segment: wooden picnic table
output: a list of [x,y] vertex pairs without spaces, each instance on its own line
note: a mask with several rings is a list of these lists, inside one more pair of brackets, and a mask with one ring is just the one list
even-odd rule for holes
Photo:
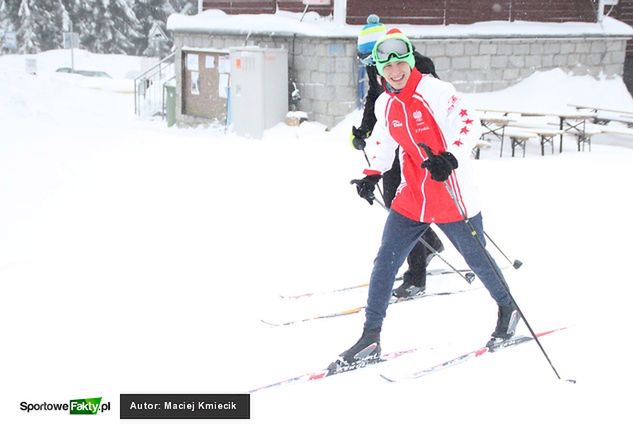
[[582,109],[590,110],[596,113],[599,111],[617,113],[629,116],[633,116],[633,111],[628,111],[608,108],[604,107],[596,106],[583,105],[571,104],[567,104],[568,106],[576,108],[577,110]]
[[480,119],[482,126],[485,129],[482,133],[481,137],[488,135],[493,135],[500,140],[500,158],[503,154],[503,146],[505,133],[505,129],[507,125],[513,122],[513,120],[507,117],[494,116],[486,115],[480,115]]
[[591,137],[585,133],[587,119],[593,119],[598,115],[594,112],[579,112],[543,111],[516,110],[500,109],[492,109],[480,108],[476,110],[486,113],[501,113],[505,116],[512,114],[519,115],[523,117],[539,117],[554,116],[559,118],[559,130],[562,131],[560,137],[559,152],[562,153],[563,135],[566,132],[575,134],[578,139],[578,150],[580,150],[581,143],[585,143]]
[[[586,121],[589,119],[594,119],[598,115],[595,113],[586,113],[578,112],[576,113],[563,113],[559,114],[560,125],[559,129],[564,132],[577,134],[578,143],[578,151],[580,151],[581,143],[584,151],[584,144],[588,142],[590,148],[590,140],[591,136],[586,133]],[[559,153],[562,153],[563,136],[561,133],[560,138],[560,142]]]
[[629,128],[633,128],[633,111],[628,111],[595,106],[568,104],[569,106],[574,107],[579,111],[582,110],[589,110],[597,115],[594,119],[594,123],[602,125],[606,125],[610,122],[617,122],[625,124]]

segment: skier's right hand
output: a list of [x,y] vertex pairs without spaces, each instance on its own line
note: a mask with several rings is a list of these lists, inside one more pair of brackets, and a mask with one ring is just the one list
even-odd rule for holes
[[350,137],[350,141],[353,147],[358,150],[362,150],[366,147],[366,143],[365,139],[369,137],[370,133],[363,130],[357,128],[353,125],[352,130]]
[[424,143],[418,143],[417,145],[423,148],[427,155],[427,159],[421,164],[421,168],[426,168],[430,173],[432,179],[439,182],[443,182],[447,180],[451,174],[453,170],[458,168],[458,162],[452,153],[445,151],[435,156],[429,146]]
[[437,155],[432,154],[421,164],[422,168],[426,168],[430,173],[433,180],[440,182],[446,181],[449,177],[454,169],[458,168],[458,161],[451,152],[443,152]]
[[361,179],[357,179],[351,180],[350,184],[356,185],[357,191],[359,196],[364,199],[367,200],[370,205],[372,205],[375,198],[374,193],[375,187],[381,177],[380,173],[375,175],[368,175]]

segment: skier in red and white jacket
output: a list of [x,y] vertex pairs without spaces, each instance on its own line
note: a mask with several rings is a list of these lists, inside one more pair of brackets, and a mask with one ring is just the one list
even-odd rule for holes
[[[363,333],[360,339],[334,363],[334,367],[378,358],[380,354],[380,333],[397,272],[420,235],[433,223],[443,231],[487,289],[498,306],[498,321],[489,343],[505,340],[513,335],[519,315],[503,283],[501,271],[476,239],[483,239],[483,223],[474,183],[470,156],[473,145],[480,138],[480,125],[472,110],[459,97],[452,84],[437,79],[430,75],[422,75],[415,67],[412,44],[404,34],[394,28],[377,41],[372,52],[378,71],[385,81],[385,92],[376,100],[375,113],[378,120],[367,146],[371,166],[364,171],[365,178],[351,181],[356,185],[359,195],[371,203],[374,198],[374,189],[382,174],[392,167],[397,146],[402,167],[402,179],[385,224],[381,245],[371,274]],[[473,236],[470,224],[476,228],[477,236]],[[467,217],[469,224],[465,222],[462,213]],[[445,186],[451,189],[454,199]]]
[[[359,150],[364,150],[366,146],[366,141],[371,135],[377,121],[375,113],[375,102],[384,90],[383,79],[379,74],[372,57],[372,51],[376,41],[386,34],[386,27],[381,23],[378,16],[372,14],[367,17],[367,25],[362,28],[359,34],[357,47],[358,57],[365,68],[368,79],[368,90],[366,96],[360,128],[352,127],[351,140],[353,147]],[[408,269],[403,273],[401,285],[393,290],[393,295],[398,298],[409,298],[424,293],[426,288],[427,272],[427,266],[436,253],[440,253],[445,249],[441,240],[430,226],[407,257]],[[401,182],[400,157],[396,149],[393,164],[389,170],[382,175],[382,191],[381,196],[386,207],[390,208],[392,201]],[[423,74],[430,74],[439,79],[435,71],[435,65],[431,59],[414,50],[415,68]]]

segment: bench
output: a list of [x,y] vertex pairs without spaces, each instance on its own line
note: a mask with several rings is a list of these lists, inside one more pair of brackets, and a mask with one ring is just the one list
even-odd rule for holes
[[594,123],[600,125],[606,125],[611,122],[617,122],[625,124],[629,128],[633,128],[633,111],[619,110],[595,106],[568,104],[569,106],[574,107],[578,110],[588,110],[596,113],[596,117],[594,119]]
[[559,129],[547,128],[538,128],[533,125],[519,122],[515,122],[513,126],[535,134],[539,137],[540,141],[541,149],[541,155],[544,156],[544,148],[546,144],[549,144],[551,147],[552,154],[554,154],[554,137],[560,136],[565,133]]
[[602,125],[606,125],[612,122],[616,122],[624,124],[629,128],[633,128],[633,116],[626,116],[617,114],[609,113],[598,113],[594,121],[595,124]]
[[503,143],[505,132],[505,127],[514,121],[506,116],[492,115],[486,113],[482,113],[479,117],[482,125],[482,129],[481,140],[488,136],[494,136],[499,140],[501,144],[501,148],[500,157],[502,157]]
[[[577,143],[578,151],[584,151],[587,145],[590,152],[591,150],[591,140],[594,135],[600,134],[604,132],[603,130],[604,126],[592,124],[587,124],[584,129],[572,127],[568,129],[563,132],[567,135],[575,136]],[[551,123],[547,124],[557,126],[557,124]]]
[[493,146],[492,145],[489,141],[481,139],[475,143],[475,144],[472,150],[473,157],[476,159],[480,159],[480,151],[483,149],[488,149]]
[[[622,127],[602,125],[595,124],[591,124],[590,132],[594,135],[597,134],[612,134],[633,137],[633,129]],[[591,142],[589,139],[589,150],[591,150]],[[580,141],[578,150],[580,151]],[[584,144],[583,149],[584,151]]]
[[633,129],[625,128],[621,128],[609,126],[601,125],[595,125],[596,127],[600,127],[600,132],[606,134],[610,133],[614,134],[623,135],[633,136]]
[[581,151],[581,146],[583,152],[587,144],[589,151],[591,151],[591,137],[598,134],[605,132],[599,129],[598,129],[586,129],[582,132],[568,132],[571,134],[576,134],[577,136],[578,151]]
[[[527,140],[531,138],[539,138],[538,134],[537,134],[526,129],[521,129],[510,127],[505,127],[505,136],[510,138],[511,146],[511,153],[514,158],[515,154],[516,147],[520,147],[523,152],[523,157],[525,157],[525,149]],[[503,150],[503,143],[502,141],[501,154]]]

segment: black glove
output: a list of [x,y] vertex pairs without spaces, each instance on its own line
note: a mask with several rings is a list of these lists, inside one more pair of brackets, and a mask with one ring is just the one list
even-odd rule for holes
[[375,198],[374,193],[375,187],[381,177],[381,174],[366,176],[364,178],[360,179],[351,180],[350,184],[355,184],[357,189],[358,195],[362,198],[368,201],[370,205],[373,205],[373,201]]
[[350,136],[350,140],[354,148],[358,150],[363,150],[366,145],[365,139],[370,136],[371,132],[356,128],[354,125],[352,128],[352,132]]
[[437,155],[427,152],[429,158],[423,162],[421,166],[429,171],[432,179],[439,182],[443,182],[447,180],[453,170],[458,167],[458,162],[451,152],[444,152]]

